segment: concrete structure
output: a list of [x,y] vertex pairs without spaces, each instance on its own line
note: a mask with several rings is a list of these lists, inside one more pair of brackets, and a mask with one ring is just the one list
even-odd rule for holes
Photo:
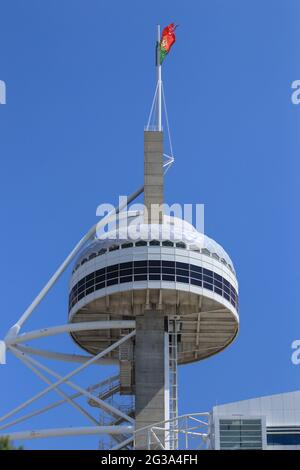
[[[171,157],[163,153],[162,103],[163,91],[158,47],[157,84],[152,107],[157,113],[155,125],[150,125],[152,110],[144,135],[144,185],[129,197],[128,204],[144,191],[144,210],[131,211],[122,204],[91,228],[78,243],[9,332],[0,348],[0,360],[4,363],[6,347],[48,385],[46,389],[7,414],[3,419],[9,418],[48,392],[55,391],[61,396],[59,404],[67,402],[83,415],[95,428],[51,429],[48,435],[67,435],[75,433],[97,433],[111,436],[113,449],[152,448],[176,449],[178,444],[177,430],[178,418],[177,365],[201,360],[222,351],[235,339],[239,326],[238,299],[238,282],[232,261],[223,248],[184,220],[164,214],[162,206],[164,199],[164,172],[174,160],[170,140]],[[76,256],[69,287],[68,324],[19,335],[20,330],[36,308]],[[58,334],[68,332],[77,345],[89,355],[74,355],[52,351],[45,351],[22,345],[25,340]],[[69,379],[93,364],[113,364],[118,366],[118,374],[84,389]],[[81,363],[75,370],[63,376],[36,361],[30,355],[37,355],[44,358]],[[84,395],[90,408],[101,410],[101,416],[96,418],[73,399]],[[47,430],[37,431],[25,431],[22,436],[47,436]],[[77,392],[69,396],[59,387],[65,383]],[[108,230],[100,236],[96,228],[104,227],[108,222]],[[168,422],[162,427],[154,426],[155,432],[148,432],[156,422]],[[1,429],[5,429],[20,421],[4,424]],[[55,382],[49,384],[49,379],[43,372],[55,378]],[[42,412],[38,411],[26,416],[32,417]],[[198,417],[200,426],[206,423]],[[170,137],[166,112],[167,132]],[[149,443],[150,433],[154,440]],[[47,405],[43,411],[50,410]]]
[[257,449],[266,450],[300,450],[300,391],[291,392],[261,397],[217,406],[214,406],[211,417],[211,437],[210,441],[212,449],[221,450]]
[[[159,421],[167,420],[177,415],[177,365],[201,360],[221,351],[233,341],[237,333],[239,324],[238,307],[238,285],[232,261],[220,245],[195,229],[192,225],[180,219],[162,214],[159,206],[163,200],[162,146],[163,132],[145,132],[145,207],[151,212],[146,217],[144,212],[123,212],[118,215],[118,223],[100,239],[93,239],[81,253],[75,264],[70,282],[69,319],[71,323],[98,321],[136,321],[136,336],[120,349],[112,349],[107,357],[120,363],[120,383],[119,392],[123,395],[135,396],[135,408],[130,412],[135,416],[136,448],[147,448],[147,432],[138,431]],[[109,348],[131,330],[109,329],[72,331],[71,335],[79,346],[94,355]],[[176,446],[176,439],[167,430],[158,437],[165,448]]]

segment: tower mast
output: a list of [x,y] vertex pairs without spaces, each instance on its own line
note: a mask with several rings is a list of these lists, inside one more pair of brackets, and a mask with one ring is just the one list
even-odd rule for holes
[[157,121],[158,131],[162,131],[162,86],[161,73],[160,52],[160,46],[159,48],[161,34],[160,29],[160,25],[157,25],[157,40],[156,57],[157,79],[157,94],[158,92],[157,99]]

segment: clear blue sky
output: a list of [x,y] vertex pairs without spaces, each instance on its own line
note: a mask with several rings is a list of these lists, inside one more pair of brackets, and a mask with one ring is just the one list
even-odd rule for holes
[[[180,368],[180,413],[206,411],[216,404],[268,394],[300,389],[300,368],[290,364],[291,342],[300,337],[299,274],[299,203],[300,107],[290,104],[291,82],[300,78],[299,45],[300,6],[298,0],[244,0],[142,1],[64,0],[40,1],[2,0],[0,7],[0,79],[7,83],[7,105],[0,106],[1,224],[1,298],[0,333],[2,337],[77,241],[96,219],[96,206],[102,202],[115,202],[118,195],[129,193],[141,185],[143,176],[143,127],[147,118],[154,89],[154,44],[156,23],[178,22],[177,41],[165,63],[163,72],[176,162],[166,177],[166,202],[205,203],[206,233],[223,245],[234,261],[240,284],[240,333],[234,344],[224,352],[205,361]],[[0,367],[0,410],[1,414],[42,388],[42,384],[9,354],[7,366]],[[65,323],[67,319],[67,296],[69,271],[27,324],[26,329]],[[97,438],[66,438],[62,440],[28,441],[25,448],[96,448]],[[83,424],[80,415],[66,407],[59,413],[34,419],[32,427]],[[95,369],[94,373],[100,380],[104,373]],[[69,351],[79,352],[70,342]]]

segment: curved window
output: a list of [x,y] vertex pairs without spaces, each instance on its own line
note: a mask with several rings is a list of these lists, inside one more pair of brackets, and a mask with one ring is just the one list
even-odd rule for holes
[[207,248],[202,248],[201,251],[201,253],[205,255],[210,256],[211,253],[210,252]]
[[218,254],[216,253],[212,253],[212,258],[217,259],[215,260],[220,260],[220,258]]
[[90,254],[88,259],[90,260],[96,257],[97,256],[96,253],[92,253]]
[[103,289],[110,286],[118,284],[144,281],[168,281],[189,284],[209,290],[221,296],[227,300],[238,310],[238,295],[234,287],[224,278],[220,275],[208,269],[195,265],[181,262],[157,259],[158,260],[139,260],[126,262],[105,267],[94,272],[84,277],[72,288],[69,298],[69,308],[71,309],[78,301],[94,291]]
[[103,248],[99,250],[98,255],[102,255],[106,253],[107,251],[107,250]]
[[144,240],[140,240],[136,242],[135,245],[136,247],[147,246],[147,242]]
[[81,262],[81,265],[85,264],[88,260],[86,259],[88,258],[84,258]]
[[165,247],[174,247],[174,243],[168,240],[166,240],[162,242],[162,246]]
[[178,242],[175,244],[176,248],[186,249],[186,244],[182,242]]
[[133,247],[133,243],[129,242],[127,243],[125,243],[121,245],[121,248],[124,249]]
[[149,242],[149,246],[160,246],[160,241],[156,240],[152,240]]
[[119,249],[119,245],[113,245],[109,247],[109,252],[115,251]]

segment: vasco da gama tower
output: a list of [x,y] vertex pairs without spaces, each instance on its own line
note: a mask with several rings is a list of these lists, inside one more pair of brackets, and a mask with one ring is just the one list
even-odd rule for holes
[[[128,198],[129,203],[143,192],[145,211],[132,211],[119,206],[101,221],[102,227],[109,221],[117,221],[104,237],[96,237],[96,225],[83,237],[19,320],[10,330],[1,345],[2,362],[5,362],[5,350],[9,350],[42,378],[52,376],[42,394],[46,395],[50,391],[60,391],[60,401],[70,404],[90,420],[88,426],[27,431],[8,432],[13,439],[88,434],[109,435],[109,447],[116,449],[174,449],[179,447],[177,366],[204,359],[221,351],[233,341],[237,334],[239,324],[238,307],[238,284],[232,260],[220,245],[195,229],[190,223],[164,213],[164,173],[173,161],[173,156],[164,155],[164,133],[162,125],[162,112],[164,97],[161,75],[161,65],[175,40],[175,26],[171,24],[163,30],[162,36],[158,26],[157,59],[157,83],[148,124],[144,131],[144,185]],[[68,324],[20,334],[20,329],[66,268],[72,262],[73,266],[69,287]],[[45,351],[24,345],[27,341],[60,333],[68,333],[81,350],[79,355],[70,355],[62,352]],[[118,374],[86,388],[76,385],[71,378],[93,364],[99,366],[116,365]],[[64,376],[55,373],[41,362],[41,357],[62,360],[71,363],[77,362],[76,368]],[[26,402],[1,418],[0,429],[8,429],[14,422],[13,415],[26,407]],[[68,396],[59,388],[64,383],[74,389]],[[83,398],[86,407],[76,401],[77,396]]]

